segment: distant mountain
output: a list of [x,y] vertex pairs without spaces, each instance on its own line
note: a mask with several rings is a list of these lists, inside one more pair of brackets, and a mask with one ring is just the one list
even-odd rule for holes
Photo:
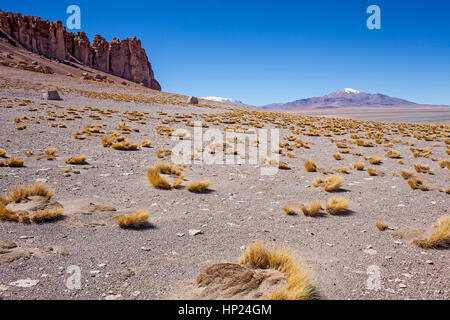
[[233,104],[240,105],[245,105],[243,102],[232,98],[214,97],[212,96],[210,97],[205,97],[201,98],[203,99],[220,102]]
[[295,109],[331,109],[345,107],[382,107],[405,106],[417,105],[416,103],[401,99],[381,94],[371,94],[363,92],[350,88],[345,88],[321,97],[316,97],[298,100],[286,103],[276,103],[264,106],[262,108],[271,109],[286,109],[290,110]]

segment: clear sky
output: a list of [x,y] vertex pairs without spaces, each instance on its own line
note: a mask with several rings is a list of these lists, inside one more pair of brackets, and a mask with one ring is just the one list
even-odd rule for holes
[[[165,0],[125,1],[83,0],[59,1],[0,0],[0,9],[66,22],[66,7],[71,4],[80,5],[82,14],[82,28],[91,40],[97,32],[109,41],[115,36],[121,39],[135,35],[141,40],[164,91],[197,96],[216,96],[236,98],[252,105],[261,105],[277,102],[285,102],[315,96],[321,96],[342,88],[349,87],[371,93],[382,93],[420,103],[450,104],[450,1],[444,0],[411,1],[401,0],[329,0],[266,1],[262,0],[193,0],[187,1]],[[366,26],[367,6],[377,4],[381,10],[381,30],[369,30]]]

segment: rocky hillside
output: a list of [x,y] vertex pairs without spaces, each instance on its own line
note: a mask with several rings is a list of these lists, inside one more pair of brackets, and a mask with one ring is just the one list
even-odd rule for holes
[[145,50],[141,46],[141,41],[134,37],[121,40],[115,38],[109,43],[99,35],[95,35],[92,45],[84,32],[72,33],[67,31],[61,21],[53,22],[32,16],[23,16],[19,13],[13,13],[0,11],[0,37],[5,38],[13,44],[22,46],[28,50],[46,57],[56,59],[61,62],[74,62],[138,83],[155,90],[161,90],[161,86],[155,78],[151,65],[148,60]]

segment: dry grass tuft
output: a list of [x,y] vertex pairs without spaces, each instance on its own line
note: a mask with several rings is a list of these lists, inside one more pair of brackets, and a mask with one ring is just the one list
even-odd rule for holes
[[338,153],[334,154],[333,153],[333,158],[336,160],[341,160],[344,158]]
[[86,155],[80,155],[82,156],[67,158],[69,159],[65,160],[65,163],[75,165],[82,165],[87,164],[86,159]]
[[438,218],[438,228],[428,239],[424,240],[417,240],[413,241],[413,244],[419,247],[424,248],[448,248],[450,244],[450,215],[446,215]]
[[399,151],[393,150],[387,150],[387,153],[386,151],[385,157],[392,158],[399,158],[401,157],[401,153]]
[[8,192],[6,196],[0,198],[0,204],[5,206],[11,203],[18,203],[23,200],[27,200],[28,197],[35,196],[45,197],[43,198],[50,199],[54,194],[54,192],[46,187],[45,185],[41,184],[36,184],[34,185],[24,186],[20,186],[13,190]]
[[15,158],[13,155],[10,159],[10,161],[6,163],[6,166],[13,167],[24,167],[24,160]]
[[251,267],[263,269],[275,269],[285,274],[287,281],[286,287],[275,291],[267,298],[271,300],[303,300],[312,299],[314,290],[312,285],[308,277],[308,273],[302,266],[301,262],[295,258],[291,251],[284,249],[275,249],[267,247],[262,242],[258,241],[248,246],[241,257],[239,263],[250,265]]
[[339,173],[348,174],[349,174],[349,169],[347,167],[343,166],[344,167],[340,167],[338,170]]
[[323,187],[325,191],[330,192],[337,191],[335,190],[341,189],[340,188],[342,184],[342,177],[335,175],[333,175],[324,180],[319,177],[315,179],[312,183],[313,187],[317,187],[321,186]]
[[414,165],[414,169],[419,173],[424,173],[433,174],[433,173],[430,168],[429,165],[424,165],[417,163]]
[[377,156],[371,156],[370,158],[369,156],[369,161],[370,163],[375,165],[376,164],[380,164],[382,161],[381,157]]
[[142,148],[143,147],[149,148],[151,145],[151,141],[149,140],[143,140],[141,144]]
[[0,220],[4,221],[19,222],[19,216],[13,212],[7,209],[6,209],[4,205],[0,204]]
[[402,170],[401,172],[401,176],[406,180],[411,178],[412,176],[413,178],[413,172],[405,170]]
[[305,216],[316,216],[321,214],[322,205],[320,201],[315,201],[311,206],[309,209],[304,205],[302,205],[301,209]]
[[139,145],[136,143],[132,143],[128,141],[123,141],[119,143],[115,143],[111,145],[111,148],[116,149],[114,150],[129,151],[137,150],[139,149]]
[[423,180],[417,177],[412,176],[408,181],[409,186],[414,190],[418,189],[424,191],[428,191],[429,189],[425,186],[423,184]]
[[365,165],[363,164],[365,163],[359,162],[356,163],[352,166],[357,170],[361,171],[364,170]]
[[44,154],[48,156],[53,156],[56,152],[56,148],[49,148],[45,150],[44,149]]
[[285,214],[290,215],[297,215],[297,210],[296,210],[293,208],[286,206],[285,205],[282,209]]
[[7,152],[5,149],[0,149],[0,157],[5,157]]
[[344,213],[348,210],[349,202],[347,199],[343,198],[338,198],[334,197],[329,200],[329,201],[326,206],[326,211],[330,214],[334,215],[335,214],[340,214]]
[[388,229],[389,225],[387,223],[380,221],[379,220],[376,224],[377,229],[381,231],[384,231]]
[[57,220],[62,218],[63,214],[63,208],[59,207],[54,211],[49,210],[51,209],[47,209],[44,211],[33,214],[30,218],[31,221],[37,223],[41,223],[53,221]]
[[378,175],[376,169],[372,168],[368,168],[367,171],[367,173],[371,176],[376,176]]
[[201,193],[206,192],[210,184],[210,181],[208,180],[204,180],[202,181],[196,182],[189,185],[188,184],[187,190],[191,192],[197,193]]
[[279,162],[278,168],[284,170],[290,170],[291,168],[287,163],[283,162],[281,162],[280,164]]
[[149,212],[144,210],[138,210],[136,213],[128,215],[123,215],[118,217],[117,222],[118,226],[122,228],[137,228],[145,225],[148,224]]
[[317,170],[316,164],[312,161],[311,160],[307,160],[304,165],[305,170],[308,172],[316,172]]
[[328,192],[336,191],[336,190],[340,189],[340,188],[342,184],[342,177],[334,175],[329,177],[325,180],[324,186],[324,190]]
[[160,176],[160,172],[158,168],[152,167],[153,168],[148,168],[147,173],[147,178],[148,180],[155,188],[169,190],[172,188],[171,184],[166,180]]

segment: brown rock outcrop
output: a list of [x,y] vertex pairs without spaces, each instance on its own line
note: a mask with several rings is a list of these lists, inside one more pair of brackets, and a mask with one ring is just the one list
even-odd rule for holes
[[19,13],[13,13],[0,11],[0,37],[3,33],[16,41],[26,49],[38,54],[61,61],[75,61],[100,71],[108,73],[137,83],[141,83],[145,86],[157,90],[161,90],[161,86],[155,78],[154,74],[145,51],[141,45],[141,41],[134,37],[121,40],[114,38],[109,44],[101,35],[96,35],[91,45],[87,35],[83,32],[73,33],[66,31],[61,21],[53,22],[44,20],[40,18],[31,16],[23,16]]

